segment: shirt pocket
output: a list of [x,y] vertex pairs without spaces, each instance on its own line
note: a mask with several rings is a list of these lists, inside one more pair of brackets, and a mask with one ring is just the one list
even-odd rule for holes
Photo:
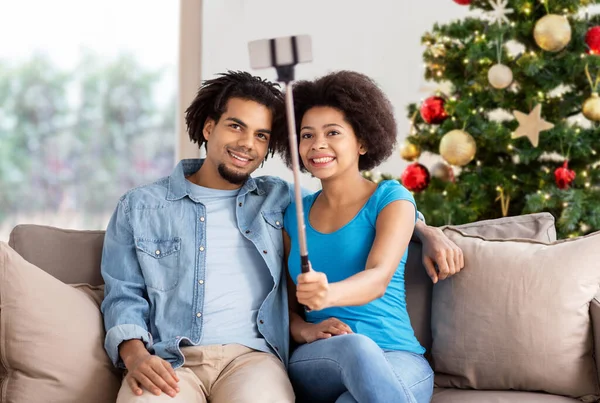
[[176,237],[171,239],[158,239],[136,238],[135,242],[139,261],[146,285],[150,288],[162,291],[168,291],[176,287],[179,281],[179,259],[180,255],[181,239]]
[[279,256],[283,256],[283,236],[282,232],[283,228],[283,211],[279,210],[275,210],[273,211],[262,211],[261,213],[266,223],[267,231],[269,235],[274,247],[278,251]]

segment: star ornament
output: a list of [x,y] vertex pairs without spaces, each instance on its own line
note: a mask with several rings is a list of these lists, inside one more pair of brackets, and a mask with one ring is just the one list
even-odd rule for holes
[[508,0],[489,0],[489,3],[493,10],[487,12],[485,16],[491,23],[496,23],[499,25],[510,22],[506,14],[510,14],[514,13],[514,10],[510,8],[507,8],[508,4]]
[[512,135],[512,139],[523,137],[527,137],[535,148],[539,146],[539,136],[540,132],[552,129],[555,125],[546,121],[541,117],[541,104],[537,104],[532,111],[528,115],[519,111],[513,111],[514,116],[519,123],[519,126]]

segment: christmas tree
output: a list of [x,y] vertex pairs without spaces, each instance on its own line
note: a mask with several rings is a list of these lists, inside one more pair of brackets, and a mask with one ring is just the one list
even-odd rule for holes
[[[442,0],[470,7],[473,16],[447,25],[436,25],[421,38],[424,45],[425,77],[449,89],[435,93],[420,104],[409,104],[408,115],[412,122],[409,135],[401,148],[401,156],[412,163],[398,179],[414,193],[418,205],[431,225],[459,224],[474,221],[546,211],[554,214],[560,239],[600,230],[600,127],[600,99],[596,93],[600,75],[600,17],[586,14],[586,7],[597,1],[571,0]],[[440,162],[428,168],[417,161],[423,151],[441,155]]]

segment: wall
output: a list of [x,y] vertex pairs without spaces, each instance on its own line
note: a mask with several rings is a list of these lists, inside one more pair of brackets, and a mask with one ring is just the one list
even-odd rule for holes
[[[282,0],[204,0],[203,21],[203,45],[202,78],[207,79],[220,72],[230,69],[247,70],[270,79],[277,79],[273,70],[251,71],[249,64],[247,44],[251,40],[308,33],[312,37],[314,63],[297,67],[296,75],[298,79],[310,79],[333,70],[348,69],[359,71],[374,78],[388,95],[395,107],[399,130],[399,142],[403,139],[409,128],[409,123],[405,116],[405,106],[412,102],[417,102],[426,96],[423,87],[427,85],[422,77],[423,69],[421,35],[432,27],[435,22],[447,22],[453,19],[462,18],[469,13],[468,9],[449,0],[304,0],[300,1]],[[291,172],[277,159],[268,161],[258,174],[278,175],[288,180],[292,178]],[[407,164],[396,152],[378,170],[399,175]],[[303,175],[303,185],[313,189],[318,189],[318,181]]]

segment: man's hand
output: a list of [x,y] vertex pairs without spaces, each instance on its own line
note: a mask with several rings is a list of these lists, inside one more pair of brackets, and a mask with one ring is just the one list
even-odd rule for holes
[[329,338],[333,336],[353,333],[350,327],[336,318],[330,318],[316,324],[306,323],[300,333],[302,338],[305,343],[311,343],[317,340]]
[[298,302],[311,310],[321,310],[328,307],[330,303],[330,288],[327,277],[324,273],[311,270],[310,271],[299,275],[297,279],[296,294]]
[[140,396],[143,392],[140,386],[142,386],[155,395],[160,395],[161,391],[174,398],[180,389],[177,384],[179,379],[172,367],[168,362],[157,356],[149,354],[141,340],[129,340],[122,343],[119,347],[119,352],[128,371],[126,378],[127,383],[130,387],[134,394]]
[[432,280],[434,284],[451,276],[458,273],[464,266],[464,258],[462,250],[443,233],[439,228],[429,227],[421,222],[417,224],[416,232],[422,244],[422,262],[426,269],[427,273]]

